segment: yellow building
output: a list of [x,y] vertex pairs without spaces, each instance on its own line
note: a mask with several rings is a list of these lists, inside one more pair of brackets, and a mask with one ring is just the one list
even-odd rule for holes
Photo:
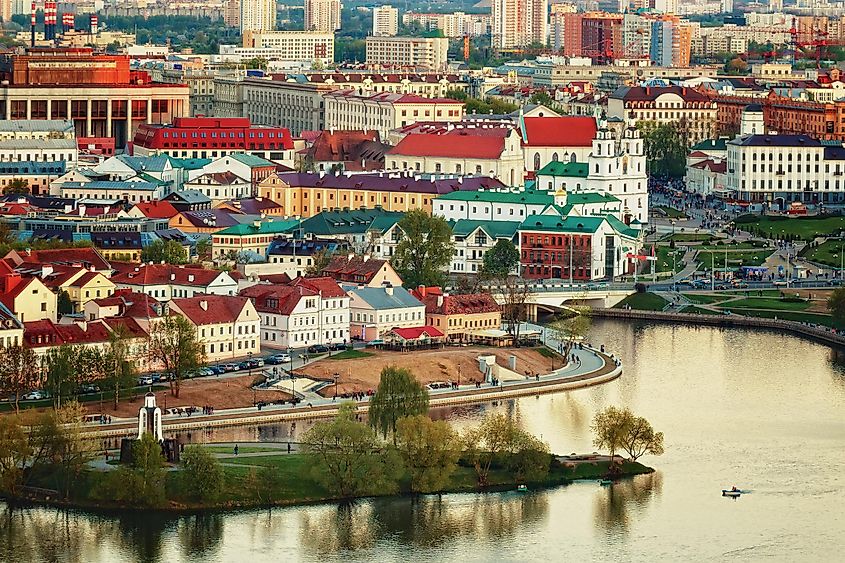
[[490,294],[483,293],[473,294],[451,295],[446,294],[438,287],[427,288],[422,286],[412,292],[416,297],[426,305],[426,325],[437,328],[446,335],[447,340],[472,341],[486,338],[490,331],[498,331],[501,327],[502,321],[501,308]]
[[431,213],[433,200],[438,196],[460,190],[471,191],[482,189],[497,189],[505,187],[499,180],[488,177],[460,177],[435,179],[429,176],[416,175],[411,172],[395,173],[353,174],[349,173],[330,174],[323,172],[295,173],[274,173],[258,184],[259,196],[276,202],[281,208],[283,215],[307,218],[326,210],[338,209],[381,208],[388,211],[406,212],[419,209]]
[[45,320],[56,321],[57,309],[57,297],[38,277],[24,277],[9,266],[6,261],[0,260],[0,301],[21,323],[39,320]]
[[269,219],[257,220],[253,223],[235,225],[212,234],[212,256],[216,259],[223,259],[231,255],[235,255],[241,252],[251,252],[266,258],[267,248],[274,239],[281,234],[290,232],[299,225],[299,220]]

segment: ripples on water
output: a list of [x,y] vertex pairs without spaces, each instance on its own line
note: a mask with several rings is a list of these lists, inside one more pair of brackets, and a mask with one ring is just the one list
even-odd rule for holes
[[[436,410],[433,417],[450,419],[458,426],[470,425],[491,408],[507,412],[561,453],[592,451],[589,428],[593,413],[609,404],[628,406],[666,433],[666,455],[643,460],[660,470],[606,488],[590,482],[527,494],[452,495],[363,501],[348,505],[328,505],[174,518],[158,515],[103,516],[38,508],[14,510],[0,504],[0,561],[408,561],[665,560],[833,560],[845,523],[841,514],[845,493],[840,475],[845,461],[845,354],[793,337],[771,333],[596,321],[591,340],[619,353],[625,363],[624,376],[610,384],[576,391],[481,406]],[[295,427],[289,424],[191,433],[192,441],[268,441],[294,439],[308,428],[302,421]],[[733,485],[754,490],[737,501],[721,498],[719,489]]]

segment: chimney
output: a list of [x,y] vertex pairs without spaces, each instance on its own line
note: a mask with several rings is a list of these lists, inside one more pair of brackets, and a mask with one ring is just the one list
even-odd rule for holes
[[355,257],[354,253],[351,253],[351,251],[347,256],[348,261],[353,261],[351,260]]
[[363,262],[367,262],[370,258],[370,254],[369,253],[365,253],[363,256]]
[[175,280],[175,273],[171,273],[170,276],[170,280],[173,281]]
[[193,274],[189,274],[188,277],[188,282],[193,282],[194,280],[195,279]]
[[393,289],[395,289],[391,286],[386,286],[385,289],[386,295],[391,296],[393,295]]
[[41,266],[41,278],[47,277],[48,276],[52,274],[54,270],[52,265],[51,265],[46,264]]
[[442,307],[443,305],[444,300],[444,296],[443,294],[439,294],[438,296],[437,294],[437,307]]
[[427,289],[428,288],[424,285],[419,285],[417,289],[418,292],[421,297],[426,297]]
[[204,311],[207,311],[208,309],[208,302],[205,300],[201,300],[199,303],[200,308]]

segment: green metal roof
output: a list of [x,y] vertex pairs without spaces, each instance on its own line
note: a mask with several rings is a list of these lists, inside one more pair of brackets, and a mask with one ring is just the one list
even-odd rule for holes
[[586,204],[619,203],[621,200],[610,194],[595,192],[585,192],[567,192],[567,196],[566,200],[568,204],[577,205]]
[[274,163],[258,156],[247,153],[231,153],[227,156],[250,167],[256,167],[275,166]]
[[637,238],[641,235],[641,231],[632,228],[627,225],[623,222],[618,219],[614,216],[608,215],[606,219],[613,229],[621,235],[633,238]]
[[597,231],[601,224],[606,219],[603,217],[586,217],[574,216],[566,217],[551,215],[534,215],[523,221],[520,226],[520,230],[533,231],[568,232],[574,232],[593,233]]
[[404,217],[404,213],[384,210],[380,208],[365,208],[367,209],[332,211],[324,211],[307,219],[302,222],[302,231],[319,235],[362,234],[371,230],[377,230],[383,233],[393,226]]
[[211,159],[203,158],[176,158],[168,155],[171,165],[175,168],[179,168],[189,170],[196,170],[202,168],[211,162]]
[[257,228],[253,223],[248,223],[231,226],[214,234],[216,235],[227,235],[244,236],[264,234],[278,234],[288,232],[299,225],[299,220],[288,220],[283,219],[279,220],[263,220]]
[[542,176],[571,177],[588,178],[589,167],[587,163],[577,163],[552,161],[535,173],[536,177]]
[[513,238],[520,226],[520,222],[516,221],[491,221],[460,219],[452,224],[452,231],[454,235],[467,237],[480,228],[489,236],[493,238]]
[[508,191],[497,191],[480,190],[476,191],[457,191],[439,196],[435,200],[498,203],[526,204],[541,205],[547,205],[553,203],[553,195],[546,191],[530,190],[518,191],[514,192]]
[[690,149],[690,151],[704,151],[711,150],[726,151],[727,149],[726,144],[729,139],[726,137],[715,139],[706,139],[694,145]]

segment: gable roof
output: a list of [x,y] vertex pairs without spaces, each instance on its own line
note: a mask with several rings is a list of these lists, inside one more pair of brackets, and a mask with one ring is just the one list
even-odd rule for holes
[[395,327],[390,331],[405,340],[417,340],[422,337],[437,338],[441,338],[445,335],[439,330],[433,326],[425,325],[426,326],[412,327]]
[[11,251],[5,258],[11,258],[12,263],[18,265],[24,262],[32,263],[73,266],[78,265],[85,267],[92,267],[98,271],[106,271],[110,273],[112,268],[108,261],[95,248],[89,247],[87,248],[74,248],[19,251],[21,252]]
[[136,209],[146,217],[151,218],[172,218],[180,212],[167,201],[160,201],[143,202],[138,203],[133,207]]
[[407,290],[401,287],[386,288],[381,287],[358,287],[347,290],[350,295],[355,294],[374,309],[379,310],[420,307],[424,305],[418,300]]
[[293,312],[302,297],[318,295],[317,291],[301,285],[297,286],[276,284],[256,284],[241,290],[238,295],[251,299],[258,312],[270,313],[288,316]]
[[203,295],[189,298],[177,298],[170,301],[171,308],[175,308],[196,325],[231,323],[237,319],[249,301],[248,297],[221,295]]
[[252,223],[243,223],[232,226],[217,232],[214,236],[245,236],[267,234],[275,234],[286,233],[298,226],[301,221],[294,219],[266,219],[260,222],[258,226]]
[[298,277],[289,284],[294,287],[305,287],[317,293],[325,298],[333,298],[346,297],[346,293],[337,283],[333,278],[326,276],[318,277]]
[[597,129],[595,118],[584,116],[563,116],[559,117],[523,117],[523,144],[529,146],[569,147],[573,146],[584,147],[590,147],[596,135]]
[[379,207],[371,208],[340,210],[325,210],[304,220],[301,225],[303,231],[315,235],[331,235],[364,233],[376,227],[383,231],[388,229],[404,217],[404,212],[386,211]]
[[505,149],[505,140],[502,136],[479,135],[464,136],[460,135],[446,135],[427,133],[414,133],[405,136],[398,144],[386,153],[392,155],[440,157],[449,158],[499,159]]
[[341,256],[333,256],[329,263],[322,269],[321,276],[326,276],[342,282],[363,283],[369,283],[374,277],[388,262],[384,260],[370,258],[368,257],[343,255]]
[[426,313],[430,314],[447,315],[477,314],[484,313],[492,313],[501,311],[501,307],[489,293],[478,293],[476,294],[442,295],[434,294],[426,294],[422,300],[426,307]]
[[481,229],[489,236],[493,238],[499,238],[512,239],[515,235],[520,225],[519,221],[497,221],[477,220],[461,219],[452,224],[452,231],[454,235],[468,237],[477,230]]
[[143,264],[130,270],[117,273],[111,277],[112,283],[138,286],[159,285],[184,285],[198,287],[206,287],[223,275],[230,277],[225,272],[200,268],[179,266],[168,264]]
[[535,177],[543,176],[566,177],[571,177],[588,178],[589,167],[588,163],[576,162],[568,162],[552,161],[535,173]]

